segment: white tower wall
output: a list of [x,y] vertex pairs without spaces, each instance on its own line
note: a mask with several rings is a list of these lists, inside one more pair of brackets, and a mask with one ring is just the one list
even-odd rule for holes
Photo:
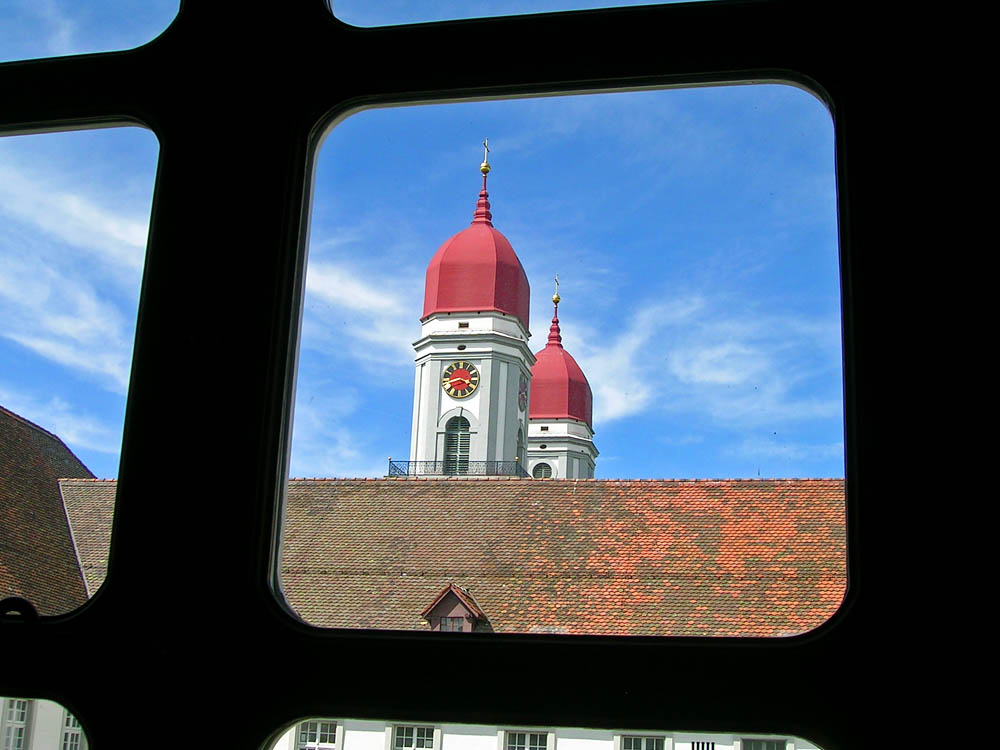
[[[527,445],[528,427],[528,405],[521,409],[518,398],[521,378],[530,384],[531,368],[535,359],[528,346],[529,333],[515,316],[495,311],[472,313],[435,313],[423,322],[420,338],[414,344],[416,365],[412,422],[410,460],[443,462],[444,458],[445,426],[452,417],[461,416],[470,422],[469,461],[514,461],[517,454],[517,437],[520,429]],[[450,396],[440,385],[447,365],[463,360],[474,365],[480,373],[480,384],[473,394],[461,399]]]
[[573,419],[548,419],[536,418],[529,421],[527,459],[527,470],[532,476],[536,466],[541,463],[547,463],[552,469],[552,478],[564,479],[581,478],[594,478],[596,457],[600,454],[593,441],[593,433],[587,423]]

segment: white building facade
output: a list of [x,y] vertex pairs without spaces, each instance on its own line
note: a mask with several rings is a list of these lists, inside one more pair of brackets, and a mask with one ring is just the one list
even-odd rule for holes
[[312,719],[290,728],[274,746],[272,750],[817,750],[817,746],[802,739],[776,735],[670,731],[666,732],[558,728],[548,727],[471,725],[467,724],[420,724],[383,721],[340,719]]
[[[613,730],[522,726],[498,726],[467,724],[439,724],[327,718],[313,718],[290,727],[272,746],[272,750],[818,750],[817,746],[802,739],[776,735],[672,731]],[[0,721],[0,750],[88,750],[87,738],[78,720],[58,703],[44,699],[0,698],[3,711]]]
[[71,713],[59,704],[50,700],[9,697],[0,697],[0,750],[87,750],[88,744],[80,723]]

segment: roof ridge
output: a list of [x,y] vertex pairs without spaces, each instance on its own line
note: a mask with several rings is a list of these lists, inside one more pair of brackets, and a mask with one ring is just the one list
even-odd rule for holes
[[93,475],[93,473],[85,463],[76,454],[61,437],[41,426],[1,405],[0,406],[0,412],[9,416],[38,433],[54,441],[59,445],[89,474]]

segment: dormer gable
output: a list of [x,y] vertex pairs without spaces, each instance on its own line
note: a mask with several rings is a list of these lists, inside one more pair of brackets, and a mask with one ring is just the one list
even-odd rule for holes
[[485,619],[485,615],[476,603],[469,591],[449,582],[438,594],[430,604],[420,615],[429,622],[431,630],[449,632],[472,632],[478,622]]

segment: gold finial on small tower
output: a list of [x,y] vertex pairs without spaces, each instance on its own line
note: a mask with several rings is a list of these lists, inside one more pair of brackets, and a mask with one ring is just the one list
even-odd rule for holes
[[555,292],[552,298],[553,303],[557,305],[561,300],[558,290],[559,286],[558,274],[556,274],[554,278],[555,284]]
[[488,154],[489,150],[488,145],[488,138],[485,138],[482,144],[484,147],[484,160],[480,166],[480,170],[484,176],[489,172],[491,168],[488,162]]

